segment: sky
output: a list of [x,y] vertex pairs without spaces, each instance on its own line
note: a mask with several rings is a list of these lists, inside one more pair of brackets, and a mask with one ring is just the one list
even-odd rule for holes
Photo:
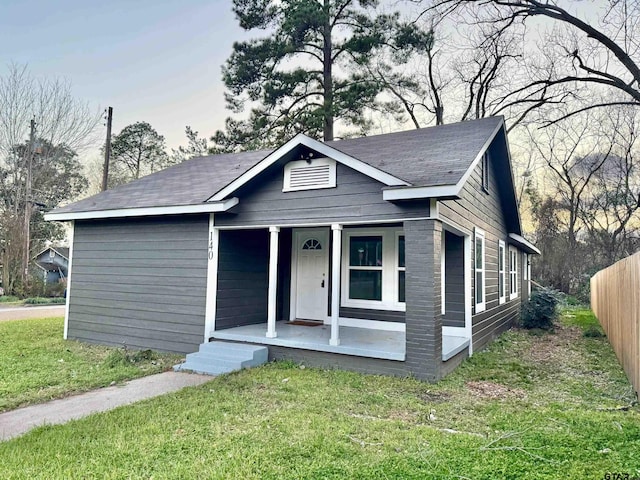
[[88,102],[97,111],[113,106],[113,134],[135,121],[146,121],[165,137],[169,148],[185,144],[184,128],[188,125],[207,137],[224,126],[224,119],[230,114],[225,109],[221,67],[231,52],[233,42],[250,37],[238,25],[228,0],[0,0],[0,74],[5,73],[8,63],[26,64],[34,77],[60,77],[70,81],[75,98]]

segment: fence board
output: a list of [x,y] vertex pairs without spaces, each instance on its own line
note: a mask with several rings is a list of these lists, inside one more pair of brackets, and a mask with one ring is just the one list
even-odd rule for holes
[[616,354],[637,394],[640,395],[640,251],[595,274],[591,279],[591,307],[602,326]]

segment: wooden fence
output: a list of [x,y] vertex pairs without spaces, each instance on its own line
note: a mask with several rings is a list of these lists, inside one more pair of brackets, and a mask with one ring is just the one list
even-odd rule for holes
[[637,394],[640,395],[640,251],[595,274],[591,279],[591,307],[602,326],[616,354]]

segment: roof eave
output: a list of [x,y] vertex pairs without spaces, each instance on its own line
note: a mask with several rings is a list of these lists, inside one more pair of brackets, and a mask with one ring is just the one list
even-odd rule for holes
[[517,234],[513,233],[509,233],[509,243],[514,245],[518,247],[527,253],[532,254],[541,255],[541,251],[530,242],[523,237]]
[[61,221],[84,220],[102,219],[111,218],[123,218],[153,216],[174,215],[200,213],[211,213],[224,212],[239,204],[239,198],[233,197],[226,200],[218,202],[211,202],[192,205],[182,205],[155,207],[145,207],[103,210],[71,212],[56,212],[55,210],[45,215],[45,221]]

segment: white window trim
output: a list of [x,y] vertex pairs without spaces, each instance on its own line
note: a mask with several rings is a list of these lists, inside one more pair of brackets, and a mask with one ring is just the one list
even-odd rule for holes
[[[506,279],[506,245],[503,240],[499,240],[499,244],[498,253],[499,257],[498,272],[499,277],[498,281],[502,280],[502,285],[503,287],[501,296],[499,290],[500,284],[498,284],[499,298],[499,304],[504,304],[506,301],[506,288],[507,284]],[[502,261],[502,269],[500,269],[500,256]]]
[[[284,168],[283,192],[301,191],[308,190],[332,188],[336,188],[336,162],[332,159],[324,157],[320,158],[315,158],[309,161],[306,160],[292,161],[286,164]],[[291,187],[291,170],[306,166],[312,167],[323,166],[329,166],[328,182],[314,185],[308,185]]]
[[518,298],[518,250],[510,245],[509,250],[509,256],[510,260],[509,265],[509,278],[510,294],[509,299],[512,300]]
[[[401,268],[398,264],[398,251],[399,237],[405,234],[401,228],[393,227],[383,227],[375,229],[343,229],[342,262],[341,307],[362,308],[378,310],[406,311],[406,303],[398,301],[398,288],[399,272]],[[381,236],[383,244],[382,269],[382,300],[365,300],[349,298],[349,272],[350,238],[361,236]],[[380,270],[375,267],[357,267],[363,270]]]
[[[475,314],[485,311],[486,307],[486,244],[484,231],[476,228],[474,235],[474,253],[473,257],[474,265],[474,292]],[[477,299],[475,282],[477,282],[477,276],[478,272],[482,272],[482,302],[477,302]],[[477,256],[475,251],[478,238],[482,243],[482,257],[481,259],[482,265],[480,269],[476,263]]]

